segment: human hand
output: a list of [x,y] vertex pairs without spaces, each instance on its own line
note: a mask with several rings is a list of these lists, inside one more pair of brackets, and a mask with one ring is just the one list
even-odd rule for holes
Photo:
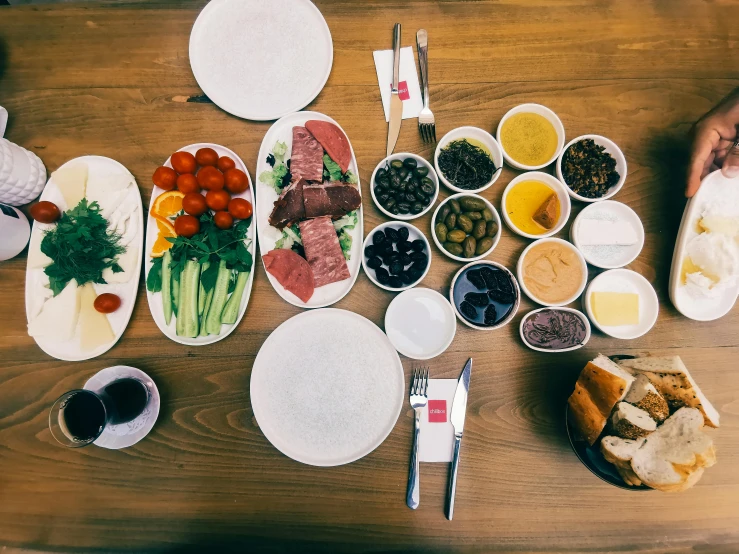
[[698,191],[702,178],[712,171],[721,168],[724,175],[731,178],[739,176],[739,144],[733,147],[739,139],[737,128],[739,124],[739,89],[736,89],[716,106],[695,123],[692,130],[693,136],[687,182],[686,196],[691,197]]

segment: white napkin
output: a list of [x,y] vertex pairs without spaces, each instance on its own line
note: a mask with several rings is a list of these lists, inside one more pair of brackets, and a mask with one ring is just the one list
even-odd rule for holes
[[[423,105],[414,56],[412,47],[405,47],[400,49],[399,83],[399,95],[403,103],[402,119],[418,117]],[[373,51],[373,53],[386,122],[389,121],[389,105],[392,87],[393,65],[393,51],[389,50]]]
[[430,379],[428,387],[428,402],[422,413],[419,450],[419,461],[424,462],[452,462],[454,429],[449,419],[458,379]]

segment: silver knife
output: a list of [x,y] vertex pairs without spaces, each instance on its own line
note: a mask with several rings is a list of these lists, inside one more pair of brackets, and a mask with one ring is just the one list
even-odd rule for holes
[[387,145],[387,156],[391,155],[395,147],[399,135],[403,110],[402,101],[399,96],[399,71],[401,38],[401,27],[400,23],[396,23],[394,27],[393,40],[393,54],[394,58],[393,67],[393,76],[390,100],[390,112]]
[[453,519],[454,504],[456,489],[457,474],[459,459],[461,442],[466,412],[472,361],[471,357],[465,365],[462,373],[459,378],[453,402],[450,419],[455,431],[455,438],[452,462],[449,478],[447,500],[447,517],[449,521]]

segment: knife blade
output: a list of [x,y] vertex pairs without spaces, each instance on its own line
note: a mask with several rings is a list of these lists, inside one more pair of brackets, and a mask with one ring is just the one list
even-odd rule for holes
[[450,470],[447,499],[447,519],[453,520],[454,503],[456,490],[457,473],[462,436],[465,419],[472,363],[472,358],[469,357],[459,378],[453,401],[450,419],[455,431],[455,437],[452,464]]
[[402,101],[399,96],[399,70],[400,56],[401,34],[401,27],[400,23],[396,23],[394,27],[393,40],[393,54],[394,58],[393,65],[393,76],[390,100],[390,113],[388,130],[387,149],[387,156],[391,155],[396,145],[399,134],[402,121]]

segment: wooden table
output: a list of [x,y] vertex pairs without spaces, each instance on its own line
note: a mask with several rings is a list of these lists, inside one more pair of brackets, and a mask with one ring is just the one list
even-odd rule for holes
[[[130,325],[119,344],[98,359],[71,364],[47,357],[27,335],[23,296],[25,254],[0,267],[0,544],[32,549],[73,551],[104,549],[222,551],[250,545],[258,550],[455,551],[739,551],[739,340],[739,309],[713,323],[697,323],[680,316],[668,301],[667,285],[672,249],[682,211],[687,139],[690,124],[739,83],[739,5],[728,1],[474,1],[316,0],[334,35],[334,66],[326,87],[310,107],[338,119],[352,140],[360,166],[367,232],[386,218],[371,204],[367,180],[385,151],[385,130],[371,51],[390,48],[392,23],[403,22],[403,45],[412,45],[417,28],[428,28],[432,104],[440,135],[462,124],[493,130],[506,110],[522,102],[542,102],[560,115],[569,136],[603,133],[621,146],[630,165],[626,185],[616,198],[634,208],[644,222],[647,245],[631,267],[654,283],[661,301],[660,319],[649,335],[627,343],[596,334],[586,348],[567,355],[544,355],[525,349],[518,336],[518,321],[533,306],[526,301],[514,323],[494,333],[476,332],[459,325],[453,346],[430,364],[433,377],[456,377],[468,355],[475,359],[454,522],[445,521],[443,511],[447,466],[423,465],[421,507],[413,513],[404,502],[413,418],[406,408],[386,442],[367,457],[348,466],[326,469],[303,466],[278,453],[258,430],[249,402],[250,367],[261,344],[276,326],[300,311],[276,295],[258,262],[254,289],[245,319],[232,337],[205,348],[186,348],[162,336],[151,318],[142,285]],[[258,147],[270,124],[246,122],[230,116],[203,98],[188,65],[188,36],[204,0],[190,1],[0,7],[0,102],[12,115],[6,137],[38,153],[50,170],[81,154],[100,154],[120,160],[136,177],[147,205],[153,171],[172,151],[192,142],[213,141],[235,149],[254,175]],[[564,403],[583,364],[598,352],[680,354],[722,416],[722,428],[714,433],[720,460],[694,489],[679,495],[627,492],[606,485],[590,474],[569,449],[563,426]],[[154,378],[164,399],[159,421],[147,439],[127,450],[65,449],[55,443],[47,428],[48,407],[62,392],[79,386],[98,369],[120,363],[141,367]],[[393,295],[377,288],[362,273],[350,294],[335,306],[363,314],[379,325]],[[423,285],[446,294],[457,265],[435,251],[432,268]],[[527,242],[507,230],[491,258],[512,268]],[[432,158],[433,147],[421,143],[414,119],[403,124],[397,148]],[[498,205],[504,185],[517,173],[508,168],[486,197]],[[418,224],[428,231],[428,216]]]

